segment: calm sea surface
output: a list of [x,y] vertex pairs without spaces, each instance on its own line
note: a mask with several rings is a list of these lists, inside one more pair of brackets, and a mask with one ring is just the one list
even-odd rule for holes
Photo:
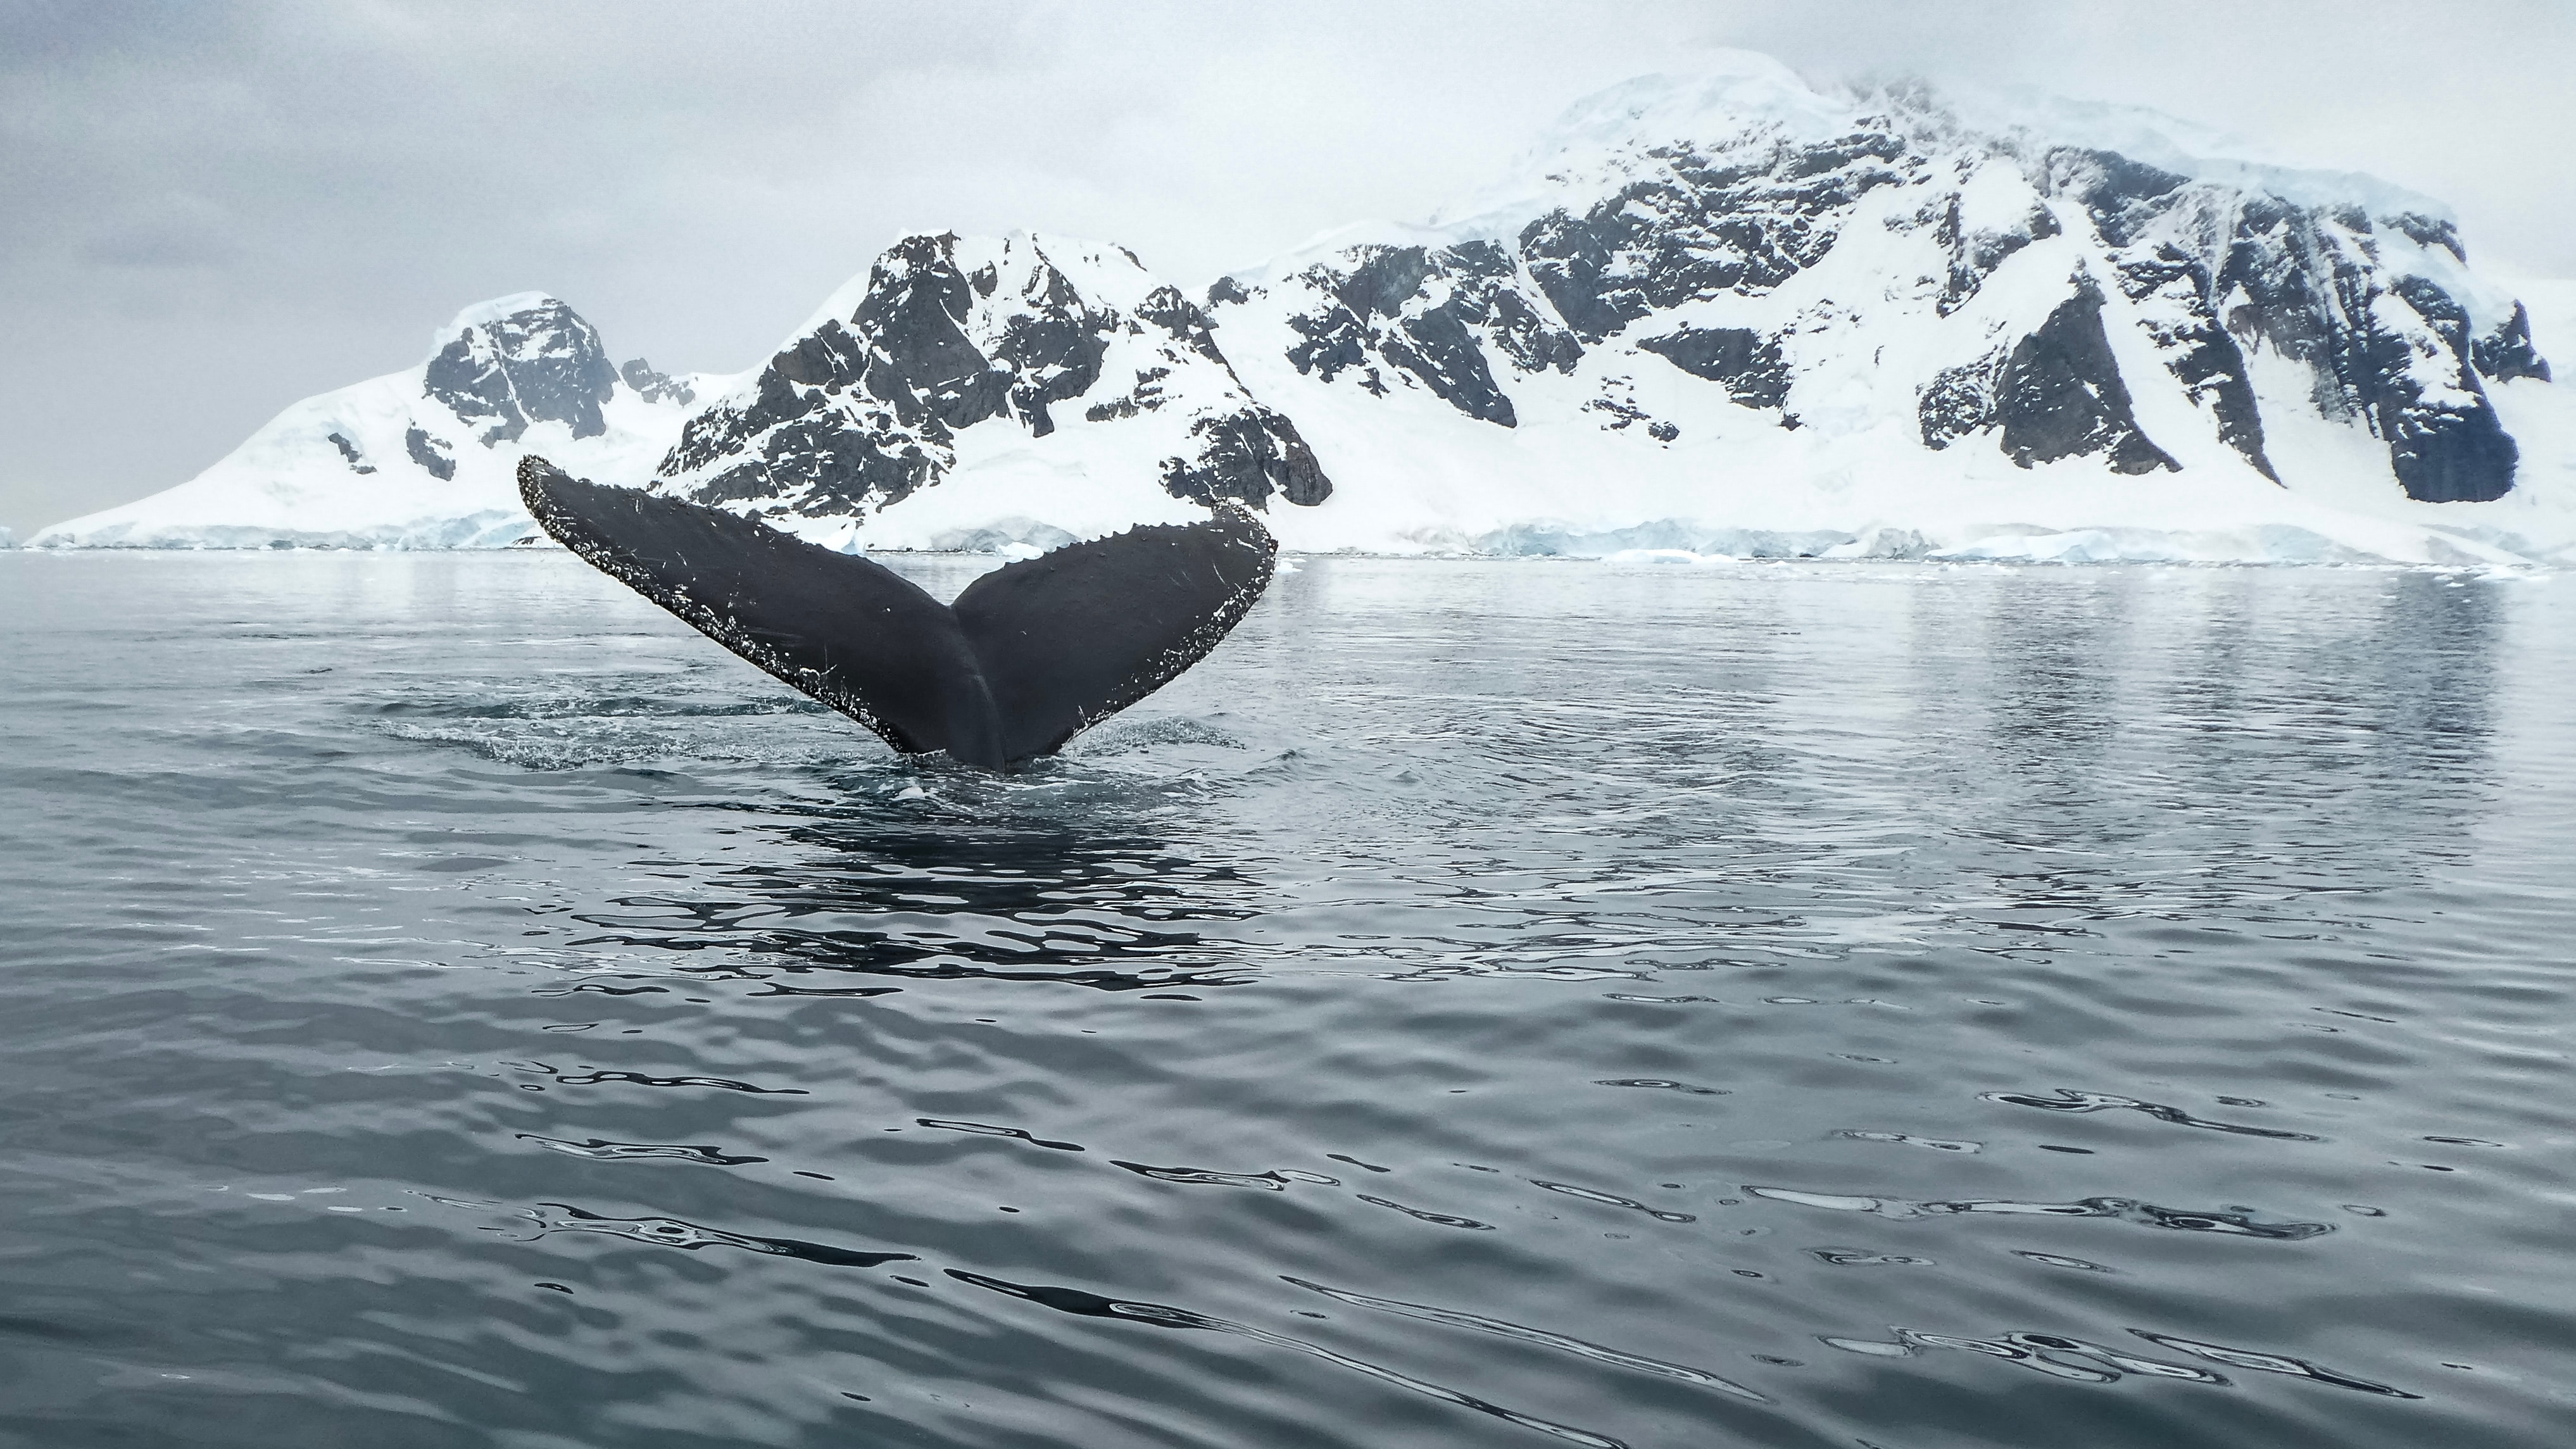
[[[1199,669],[1036,770],[1006,779],[908,763],[567,556],[48,556],[0,554],[0,1443],[85,1446],[1512,1446],[2552,1446],[2576,1440],[2576,583],[2371,571],[1308,561]],[[910,565],[952,592],[975,564]]]

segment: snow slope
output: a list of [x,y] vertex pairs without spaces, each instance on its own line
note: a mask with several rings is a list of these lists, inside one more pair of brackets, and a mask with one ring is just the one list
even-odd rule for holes
[[674,442],[693,398],[690,381],[664,378],[637,360],[613,369],[596,331],[565,304],[542,293],[526,293],[475,304],[438,332],[423,364],[294,403],[221,460],[187,482],[139,501],[45,528],[28,540],[29,547],[254,548],[441,548],[505,546],[531,535],[533,526],[516,498],[517,459],[532,450],[606,477],[642,477]]

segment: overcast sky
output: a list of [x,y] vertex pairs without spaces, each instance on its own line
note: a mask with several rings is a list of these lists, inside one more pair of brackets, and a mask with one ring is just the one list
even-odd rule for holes
[[666,370],[738,370],[762,356],[832,288],[908,229],[1052,230],[1119,241],[1185,287],[1365,216],[1416,219],[1494,179],[1537,130],[1582,93],[1725,46],[1767,51],[1816,80],[1905,73],[2158,106],[2322,166],[2372,172],[2452,202],[2475,261],[2524,276],[2575,276],[2576,8],[2557,0],[2305,1],[1648,0],[1107,3],[724,4],[363,0],[292,3],[0,1],[0,523],[19,532],[162,489],[205,467],[292,400],[419,362],[431,332],[466,302],[524,289],[556,292],[595,323],[617,359],[642,354]]

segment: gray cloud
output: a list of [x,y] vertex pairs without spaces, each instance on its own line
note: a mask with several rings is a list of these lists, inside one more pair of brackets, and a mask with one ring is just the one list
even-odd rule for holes
[[2474,253],[2529,273],[2576,273],[2558,198],[2569,193],[2575,27],[2554,4],[2234,3],[1597,3],[1015,4],[711,6],[631,0],[116,5],[0,3],[0,280],[14,344],[0,360],[0,524],[27,528],[164,487],[203,467],[292,399],[416,362],[431,330],[466,301],[532,287],[557,291],[599,324],[614,350],[674,369],[745,366],[903,229],[1036,227],[1121,240],[1175,280],[1198,282],[1361,216],[1420,216],[1494,178],[1553,114],[1584,92],[1727,45],[1763,49],[1818,78],[1909,72],[2153,105],[2260,139],[2314,164],[2373,172],[2455,203]]

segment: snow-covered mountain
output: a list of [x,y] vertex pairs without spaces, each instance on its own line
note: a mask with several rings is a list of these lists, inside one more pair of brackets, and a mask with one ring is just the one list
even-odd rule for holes
[[1208,295],[1219,338],[1256,395],[1295,418],[1342,488],[1332,506],[1280,526],[1286,544],[1556,551],[1654,547],[1733,553],[1964,551],[2029,556],[2563,558],[2576,540],[2576,423],[2515,297],[2470,271],[2456,227],[2438,203],[2359,177],[2296,172],[2236,158],[2161,116],[2069,103],[1945,98],[1917,85],[1840,96],[1816,91],[1767,58],[1745,55],[1714,75],[1644,78],[1582,102],[1520,168],[1519,180],[1435,227],[1366,226],[1216,283]]
[[485,547],[512,544],[532,532],[514,482],[517,460],[531,450],[606,477],[644,477],[675,440],[694,400],[693,379],[669,379],[637,359],[613,367],[595,329],[563,302],[541,293],[524,293],[469,306],[436,335],[422,364],[298,402],[196,478],[151,497],[44,529],[27,541],[30,547]]
[[537,448],[573,472],[755,513],[844,548],[971,548],[1054,543],[1242,498],[1294,549],[1551,553],[2576,562],[2576,395],[2554,382],[2540,347],[2576,331],[2554,283],[2524,302],[2474,269],[2443,206],[2363,176],[2291,170],[2159,114],[2035,98],[1937,93],[1919,84],[1821,91],[1765,57],[1739,54],[1696,76],[1643,78],[1580,102],[1501,185],[1428,225],[1363,224],[1187,296],[1117,246],[1045,236],[904,238],[748,372],[672,383],[637,364],[615,377],[590,330],[558,303],[526,296],[468,311],[421,368],[300,404],[203,477],[162,496],[43,532],[31,543],[497,543],[527,531],[506,480],[519,449]]
[[1020,234],[996,240],[923,235],[907,238],[837,293],[764,364],[716,389],[652,478],[657,491],[761,514],[807,535],[871,547],[984,548],[1011,541],[1048,546],[1146,521],[1184,521],[1219,496],[1262,507],[1311,508],[1331,496],[1332,486],[1291,420],[1252,399],[1215,343],[1202,308],[1113,245]]

